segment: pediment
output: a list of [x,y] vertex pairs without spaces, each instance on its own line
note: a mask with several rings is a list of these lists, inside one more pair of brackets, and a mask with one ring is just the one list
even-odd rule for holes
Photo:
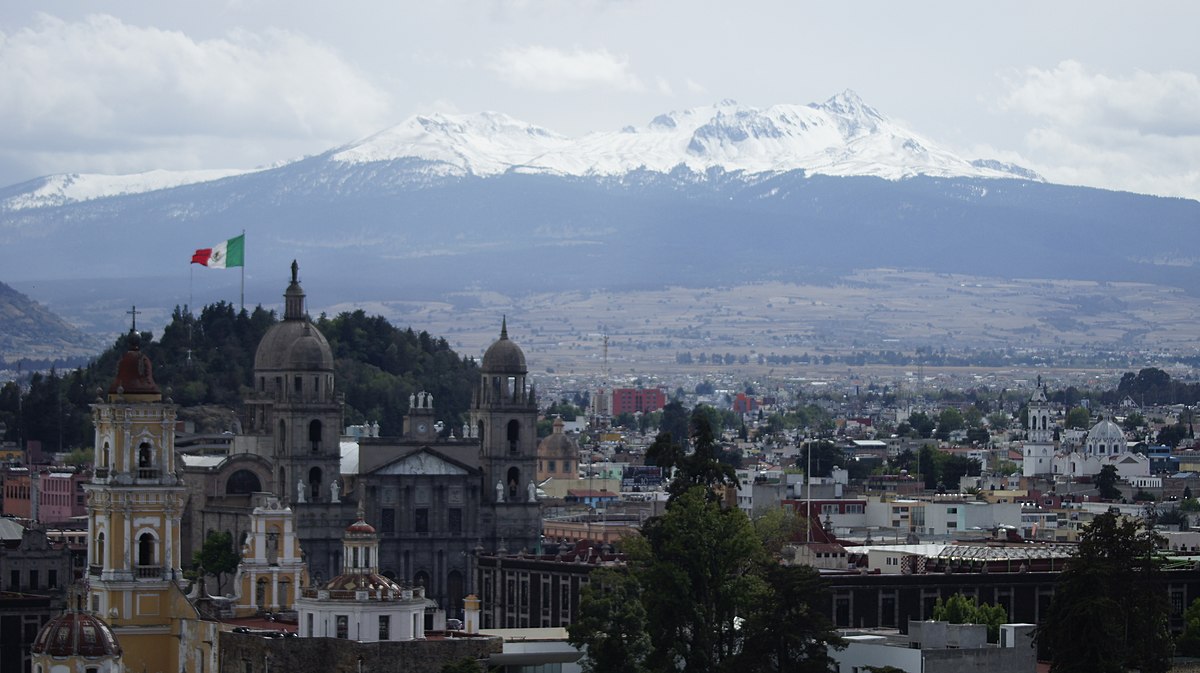
[[462,467],[439,456],[426,451],[418,451],[374,471],[378,475],[467,475],[468,471]]

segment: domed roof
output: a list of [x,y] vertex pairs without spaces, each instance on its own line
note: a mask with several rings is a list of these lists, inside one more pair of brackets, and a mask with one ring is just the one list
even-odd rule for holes
[[563,431],[564,423],[560,417],[554,421],[554,432],[541,440],[537,448],[537,454],[539,458],[575,458],[578,454],[578,448],[574,440]]
[[522,349],[507,337],[506,318],[502,322],[502,327],[499,339],[492,344],[484,354],[481,366],[481,372],[504,374],[516,374],[523,375],[527,373],[526,361]]
[[150,358],[140,351],[140,337],[136,331],[131,331],[128,337],[128,344],[129,348],[118,363],[117,374],[109,388],[109,394],[159,394],[160,392],[153,378],[152,365]]
[[40,654],[56,657],[82,656],[87,657],[113,657],[121,655],[122,650],[110,627],[100,618],[90,613],[71,611],[47,622],[38,633],[31,650],[33,654]]
[[1125,437],[1123,431],[1117,424],[1110,420],[1102,420],[1092,427],[1088,432],[1087,439],[1088,443],[1097,442],[1103,442],[1107,443],[1118,442],[1125,442]]
[[286,320],[273,326],[260,341],[255,358],[255,370],[264,370],[333,371],[332,352],[328,342],[318,329],[306,320],[300,321],[290,321]]
[[307,319],[304,310],[304,293],[298,282],[298,265],[293,260],[291,281],[285,293],[285,308],[284,319],[269,330],[260,342],[255,357],[255,370],[267,370],[333,371],[333,361],[331,349],[323,334]]
[[373,535],[377,532],[374,527],[367,523],[360,517],[355,522],[351,524],[345,529],[345,533],[351,534],[347,536]]

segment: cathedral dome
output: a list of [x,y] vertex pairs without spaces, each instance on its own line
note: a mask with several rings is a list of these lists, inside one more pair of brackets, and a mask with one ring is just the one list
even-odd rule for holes
[[541,440],[537,449],[538,457],[544,459],[575,459],[578,455],[578,448],[574,440],[563,431],[564,423],[561,418],[554,420],[552,433]]
[[492,344],[484,354],[480,370],[487,373],[523,375],[527,373],[526,361],[522,349],[512,341],[508,339],[506,327],[506,320],[503,320],[500,338]]
[[255,370],[264,370],[333,371],[332,351],[327,341],[317,328],[307,321],[285,321],[271,328],[259,343],[255,358]]
[[109,388],[109,394],[159,394],[160,392],[153,378],[152,365],[150,358],[140,351],[140,336],[135,332],[131,332],[128,338],[129,349],[122,357],[118,364],[117,374]]
[[72,611],[63,614],[47,622],[38,633],[31,650],[33,654],[55,657],[116,657],[121,655],[121,647],[109,626],[101,618],[89,613]]
[[1122,430],[1117,424],[1110,420],[1102,420],[1092,427],[1089,431],[1087,437],[1088,443],[1099,442],[1110,444],[1119,443],[1123,444],[1126,440]]
[[333,372],[332,352],[328,342],[318,329],[309,321],[304,311],[304,293],[298,282],[298,265],[293,261],[291,282],[285,292],[284,320],[270,328],[258,345],[255,358],[255,371],[314,371]]

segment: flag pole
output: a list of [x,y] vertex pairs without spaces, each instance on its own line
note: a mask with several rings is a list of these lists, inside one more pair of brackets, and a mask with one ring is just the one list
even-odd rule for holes
[[244,228],[242,232],[243,242],[243,259],[241,269],[241,296],[240,294],[241,309],[244,313],[245,307],[244,297],[245,277],[245,256],[244,249],[245,251],[244,241],[245,231]]

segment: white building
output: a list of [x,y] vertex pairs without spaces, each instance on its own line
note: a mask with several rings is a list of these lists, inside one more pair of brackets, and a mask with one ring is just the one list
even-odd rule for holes
[[1023,448],[1022,474],[1027,477],[1051,472],[1054,452],[1054,424],[1050,418],[1050,407],[1045,394],[1045,388],[1040,383],[1031,397],[1028,407],[1027,432],[1027,440]]
[[304,637],[327,637],[369,642],[424,639],[424,616],[427,603],[423,587],[403,587],[378,572],[378,537],[374,528],[365,522],[360,508],[358,520],[346,528],[343,540],[343,572],[321,587],[306,589],[295,603],[299,614],[299,636]]
[[1105,465],[1114,465],[1120,479],[1129,481],[1137,477],[1146,477],[1150,475],[1150,461],[1147,456],[1129,451],[1124,433],[1118,425],[1110,420],[1101,420],[1089,430],[1081,448],[1073,451],[1056,454],[1052,462],[1053,474],[1074,478],[1095,476]]

